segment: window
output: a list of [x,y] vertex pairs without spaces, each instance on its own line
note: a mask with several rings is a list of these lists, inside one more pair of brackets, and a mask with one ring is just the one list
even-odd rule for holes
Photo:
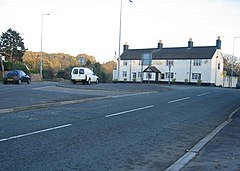
[[123,77],[127,77],[127,71],[123,71],[123,73],[122,71]]
[[174,61],[172,60],[166,60],[166,66],[173,66],[174,65]]
[[152,74],[148,72],[146,75],[147,80],[148,79],[151,79],[152,78]]
[[138,72],[138,78],[141,78],[142,73],[140,72]]
[[220,63],[218,63],[218,70],[220,70]]
[[166,72],[165,74],[167,79],[168,78],[169,78],[170,75],[170,78],[173,78],[174,73],[172,72],[171,71],[169,75],[169,72]]
[[127,61],[125,59],[123,62],[123,65],[127,66]]
[[161,79],[165,79],[165,74],[163,73],[161,73]]
[[84,69],[80,69],[79,72],[79,74],[84,74]]
[[141,66],[141,60],[139,60],[138,65]]
[[133,79],[136,79],[136,72],[133,72]]
[[78,74],[78,69],[74,69],[73,72],[73,74]]
[[201,73],[192,73],[192,80],[201,80]]
[[203,61],[199,60],[193,60],[193,66],[201,66],[201,62]]

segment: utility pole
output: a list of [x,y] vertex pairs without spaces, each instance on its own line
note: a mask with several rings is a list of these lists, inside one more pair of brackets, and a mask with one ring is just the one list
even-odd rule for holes
[[2,73],[2,77],[4,77],[4,70],[5,72],[4,67],[3,61],[5,60],[3,56],[0,54],[1,65]]

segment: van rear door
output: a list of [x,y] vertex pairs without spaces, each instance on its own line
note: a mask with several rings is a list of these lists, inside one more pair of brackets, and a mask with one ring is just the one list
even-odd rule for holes
[[84,69],[82,69],[74,68],[72,72],[72,80],[81,81],[81,80],[85,80],[85,74]]

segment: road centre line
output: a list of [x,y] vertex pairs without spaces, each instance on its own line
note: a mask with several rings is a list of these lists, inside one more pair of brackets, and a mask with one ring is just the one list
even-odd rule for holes
[[154,92],[141,92],[139,93],[129,94],[117,95],[111,96],[111,98],[115,98],[126,97],[133,96],[142,95],[156,93]]
[[54,127],[41,130],[28,133],[19,135],[6,138],[2,139],[0,139],[0,142],[2,142],[10,140],[24,137],[32,135],[41,133],[50,131],[63,128],[71,126],[73,124],[65,124],[67,125],[63,125]]
[[181,101],[189,99],[191,97],[184,97],[186,98],[175,99],[177,100],[168,101],[168,104]]
[[32,88],[32,90],[39,90],[51,88],[56,88],[56,86],[50,85],[51,86],[46,86],[40,87]]
[[148,106],[147,106],[139,108],[129,110],[125,111],[112,114],[104,116],[107,118],[110,117],[124,114],[128,113],[142,110],[150,108],[153,108],[154,106],[155,105],[150,105]]
[[197,97],[203,96],[211,93],[208,92],[206,93],[196,95],[199,96]]

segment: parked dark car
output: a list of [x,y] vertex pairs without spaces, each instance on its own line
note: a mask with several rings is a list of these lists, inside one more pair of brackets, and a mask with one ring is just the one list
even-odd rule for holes
[[236,89],[240,89],[240,80],[238,83],[237,81],[236,88]]
[[24,71],[20,70],[13,70],[9,71],[4,75],[3,82],[5,84],[9,82],[15,83],[17,84],[21,84],[23,82],[28,82],[26,83],[30,84],[31,80],[30,76],[25,73]]

